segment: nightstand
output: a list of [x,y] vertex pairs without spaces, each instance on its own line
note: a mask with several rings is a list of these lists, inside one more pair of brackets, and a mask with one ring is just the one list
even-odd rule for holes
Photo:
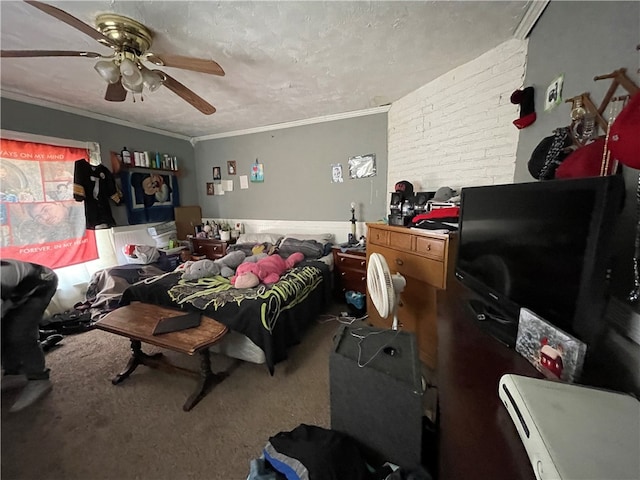
[[228,241],[224,241],[216,239],[193,238],[192,241],[194,255],[205,255],[207,259],[215,260],[226,255],[227,253],[228,246],[236,242],[234,240]]
[[344,252],[337,245],[332,248],[334,263],[334,294],[336,298],[344,302],[345,300],[345,292],[350,290],[366,294],[366,250],[348,250]]

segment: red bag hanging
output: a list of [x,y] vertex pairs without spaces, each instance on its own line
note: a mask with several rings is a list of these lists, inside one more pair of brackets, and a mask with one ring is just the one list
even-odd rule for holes
[[635,94],[623,109],[611,125],[608,144],[612,160],[617,160],[621,163],[631,168],[640,169],[640,94]]
[[[555,178],[573,178],[597,176],[601,175],[605,139],[601,137],[592,142],[572,152],[558,167],[555,172]],[[608,175],[612,173],[612,167],[614,162],[610,162],[604,175]]]

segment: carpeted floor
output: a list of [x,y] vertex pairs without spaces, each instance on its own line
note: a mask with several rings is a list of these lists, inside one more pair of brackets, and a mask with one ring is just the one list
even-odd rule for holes
[[[189,412],[184,412],[181,407],[195,385],[195,379],[141,366],[121,385],[113,386],[110,379],[124,368],[129,355],[129,341],[123,337],[97,330],[66,337],[61,345],[46,354],[54,389],[44,400],[21,412],[9,414],[8,410],[16,394],[2,393],[1,475],[3,480],[18,479],[92,480],[105,479],[173,479],[245,480],[248,474],[250,459],[258,457],[269,437],[281,431],[288,431],[303,423],[330,427],[329,386],[329,356],[338,322],[314,324],[301,344],[290,350],[290,359],[275,366],[275,375],[271,378],[266,367],[212,355],[213,371],[230,370],[230,376],[217,386]],[[163,351],[173,363],[198,370],[198,359],[142,344],[146,352]],[[329,311],[336,312],[341,308],[337,305]]]

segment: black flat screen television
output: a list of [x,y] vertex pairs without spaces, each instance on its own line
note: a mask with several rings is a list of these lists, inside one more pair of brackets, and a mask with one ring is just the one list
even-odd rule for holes
[[603,330],[603,318],[607,295],[607,273],[611,256],[609,243],[624,197],[624,180],[617,176],[557,180],[464,188],[461,193],[461,205],[456,277],[477,295],[469,304],[477,319],[496,320],[479,323],[508,347],[515,344],[520,307],[526,307],[553,324],[590,345]]

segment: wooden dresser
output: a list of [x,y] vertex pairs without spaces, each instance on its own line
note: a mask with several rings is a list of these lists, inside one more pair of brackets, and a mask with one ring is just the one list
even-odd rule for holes
[[228,246],[232,244],[236,240],[230,241],[223,241],[215,239],[195,238],[192,239],[193,249],[193,255],[205,255],[208,259],[215,260],[226,255],[227,253]]
[[332,248],[334,263],[334,293],[337,300],[345,301],[345,292],[350,290],[363,293],[366,293],[366,252],[363,250],[348,250],[343,252],[339,245]]
[[[415,332],[420,352],[420,358],[431,370],[437,367],[437,311],[438,291],[446,289],[448,281],[453,281],[455,258],[456,236],[436,233],[426,230],[381,224],[369,223],[367,227],[367,258],[374,252],[384,256],[392,273],[400,273],[405,277],[407,284],[402,296],[398,311],[400,328]],[[382,319],[379,315],[368,294],[367,296],[367,312],[371,323],[377,327],[390,328],[393,318]]]

